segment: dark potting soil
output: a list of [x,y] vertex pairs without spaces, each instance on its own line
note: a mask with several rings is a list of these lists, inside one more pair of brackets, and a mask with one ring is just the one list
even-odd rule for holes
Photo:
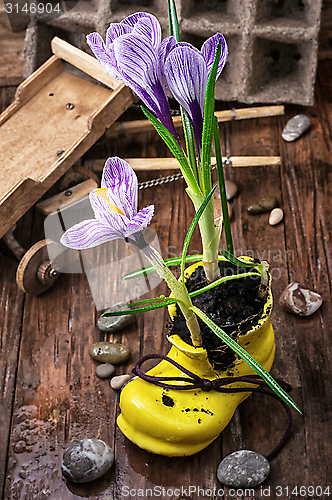
[[[264,305],[264,299],[259,297],[260,276],[251,276],[228,281],[212,289],[197,296],[192,299],[193,304],[200,309],[228,334],[235,340],[255,325]],[[210,363],[215,370],[226,370],[232,366],[236,356],[233,350],[226,345],[220,338],[215,335],[203,321],[198,318],[201,331],[203,346],[207,351]],[[192,345],[191,337],[184,318],[177,305],[177,315],[172,323],[169,335],[179,335],[187,344]],[[186,282],[186,286],[189,292],[197,290],[207,284],[203,267],[198,267]],[[249,272],[258,272],[253,268],[239,268],[227,261],[219,261],[221,277],[243,274]]]

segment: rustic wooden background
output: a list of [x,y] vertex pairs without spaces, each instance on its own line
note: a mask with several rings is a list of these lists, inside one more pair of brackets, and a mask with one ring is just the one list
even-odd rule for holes
[[[0,86],[5,85],[18,85],[24,78],[24,59],[25,37],[26,33],[24,30],[17,33],[12,33],[5,6],[6,0],[0,1]],[[321,27],[319,37],[319,44],[318,59],[332,59],[332,0],[323,0],[321,19]]]
[[[139,316],[133,325],[114,335],[103,335],[96,327],[97,313],[85,274],[63,274],[49,292],[37,297],[25,295],[17,289],[15,281],[16,264],[0,255],[0,322],[1,328],[0,391],[0,497],[8,500],[69,500],[87,497],[94,499],[123,499],[122,488],[126,485],[136,489],[163,486],[167,489],[194,486],[206,489],[222,488],[216,477],[216,468],[223,456],[240,448],[249,448],[266,455],[273,449],[287,423],[282,408],[264,396],[254,395],[243,403],[220,438],[199,454],[184,458],[166,458],[153,455],[139,449],[125,438],[116,426],[119,395],[110,388],[108,381],[97,379],[94,364],[87,351],[92,343],[105,339],[123,342],[132,348],[132,359],[123,367],[117,368],[117,373],[130,372],[137,359],[143,354],[169,351],[166,336],[167,313],[162,309]],[[303,415],[294,414],[293,434],[282,452],[273,460],[271,473],[261,489],[255,488],[255,498],[329,498],[332,493],[331,432],[332,407],[331,322],[331,265],[332,150],[332,62],[320,60],[316,90],[316,104],[310,108],[287,106],[285,116],[233,122],[219,125],[224,152],[230,155],[282,155],[282,166],[275,167],[227,168],[226,176],[238,185],[239,191],[232,204],[234,213],[232,224],[236,249],[270,261],[275,302],[272,319],[276,335],[277,353],[272,373],[288,381],[293,387],[292,396],[303,410]],[[193,214],[191,203],[185,194],[183,181],[140,191],[139,207],[153,203],[156,208],[152,226],[157,231],[164,258],[179,251]],[[68,484],[62,477],[60,467],[63,451],[74,438],[99,437],[115,448],[116,464],[101,480],[85,485]],[[162,157],[167,155],[166,149],[154,132],[145,132],[134,136],[101,141],[91,149],[85,158],[96,158],[111,155],[139,157]],[[324,303],[317,313],[307,318],[297,318],[283,311],[278,304],[278,297],[290,281],[298,281],[323,295]],[[276,195],[285,213],[284,221],[276,227],[268,226],[268,214],[248,216],[246,206],[265,195]],[[43,221],[32,208],[17,225],[16,236],[26,248],[43,236]],[[280,136],[286,120],[299,111],[308,114],[312,121],[311,130],[294,143],[285,143]],[[15,87],[1,87],[1,110],[14,99]],[[314,486],[315,494],[299,495],[301,486]],[[197,493],[189,495],[188,491],[182,495],[166,497],[173,499],[199,498]],[[190,250],[199,250],[199,236],[195,234]],[[152,294],[167,293],[165,285],[160,284]],[[140,181],[157,175],[139,173]],[[126,118],[137,118],[137,112],[126,112]],[[234,106],[223,102],[224,109]],[[220,494],[209,497],[220,500]]]

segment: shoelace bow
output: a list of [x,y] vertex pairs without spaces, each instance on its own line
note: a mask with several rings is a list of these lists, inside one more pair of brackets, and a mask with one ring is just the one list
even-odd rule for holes
[[[235,377],[228,377],[218,378],[211,380],[202,378],[187,369],[172,359],[164,355],[158,354],[148,354],[139,359],[132,371],[136,375],[146,381],[165,389],[180,390],[187,390],[200,389],[207,392],[213,390],[224,393],[245,392],[257,392],[271,396],[278,400],[283,406],[287,415],[287,426],[283,436],[274,450],[266,457],[268,461],[272,460],[280,451],[289,437],[292,427],[292,415],[289,406],[277,395],[269,390],[267,390],[268,386],[264,380],[258,375],[251,375]],[[143,363],[152,359],[157,359],[169,362],[187,376],[175,377],[155,376],[149,375],[142,371],[141,367]],[[261,387],[224,387],[239,382],[257,385]],[[287,392],[291,392],[292,388],[290,385],[280,379],[276,379],[280,386]],[[182,382],[182,384],[166,383],[168,382]]]

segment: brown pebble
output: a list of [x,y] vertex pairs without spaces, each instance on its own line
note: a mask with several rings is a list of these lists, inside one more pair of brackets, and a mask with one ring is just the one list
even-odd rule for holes
[[96,361],[103,363],[118,364],[122,364],[126,362],[129,358],[131,354],[130,348],[124,345],[116,343],[104,342],[99,342],[92,345],[89,349],[89,355]]
[[284,214],[282,209],[280,208],[275,208],[270,212],[269,223],[271,225],[277,225],[283,218]]
[[115,368],[112,364],[106,363],[105,363],[98,365],[96,368],[96,375],[100,378],[108,378],[112,376],[115,370]]
[[120,390],[124,384],[130,380],[131,376],[132,375],[126,374],[122,375],[116,376],[111,379],[110,384],[111,388],[115,390]]
[[312,314],[321,306],[322,302],[322,297],[317,293],[305,288],[301,287],[299,283],[290,283],[286,288],[280,297],[279,301],[282,306],[287,310],[297,315],[302,316],[308,316]]
[[276,207],[277,207],[278,203],[278,201],[276,197],[272,196],[268,196],[261,199],[256,202],[248,207],[247,210],[249,214],[255,214],[264,213],[270,211]]

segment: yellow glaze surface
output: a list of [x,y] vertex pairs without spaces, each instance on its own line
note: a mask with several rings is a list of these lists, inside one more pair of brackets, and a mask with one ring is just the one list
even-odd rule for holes
[[[117,421],[119,428],[132,442],[152,453],[170,456],[181,456],[194,454],[209,445],[222,431],[231,419],[236,408],[252,392],[240,393],[223,393],[215,391],[206,392],[199,389],[181,391],[164,389],[136,377],[121,390],[120,403],[121,412]],[[178,335],[168,337],[172,346],[167,356],[202,378],[211,379],[252,374],[254,373],[244,361],[237,357],[233,366],[226,371],[214,371],[208,360],[206,349],[196,348],[185,343]],[[238,343],[267,370],[271,369],[275,352],[274,334],[270,319],[272,306],[272,296],[270,290],[258,325],[239,338]],[[147,372],[150,376],[187,376],[178,369],[163,359],[157,366]],[[188,267],[187,276],[191,274],[201,263]],[[238,383],[232,387],[251,387],[247,384]],[[171,318],[175,311],[170,311]]]

